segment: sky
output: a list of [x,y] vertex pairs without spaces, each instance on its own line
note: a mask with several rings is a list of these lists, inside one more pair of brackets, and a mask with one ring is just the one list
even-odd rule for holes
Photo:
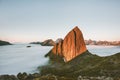
[[47,39],[51,39],[55,40],[58,38],[64,38],[67,33],[76,26],[78,26],[82,32],[84,37],[84,39],[89,40],[87,39],[99,40],[116,41],[120,41],[120,0],[0,0],[0,40],[3,40],[11,42],[28,42],[39,41],[43,41]]

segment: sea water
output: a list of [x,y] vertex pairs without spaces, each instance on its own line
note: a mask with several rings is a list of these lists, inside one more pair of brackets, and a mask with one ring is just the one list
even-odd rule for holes
[[[43,46],[31,44],[16,44],[16,45],[0,46],[0,75],[3,74],[13,74],[15,75],[19,73],[20,72],[22,72],[33,73],[37,71],[37,68],[38,66],[47,64],[48,60],[49,59],[44,57],[44,56],[52,47]],[[27,47],[27,46],[31,46],[32,47]]]
[[99,46],[93,45],[88,45],[87,48],[92,54],[96,54],[100,56],[109,56],[117,53],[120,52],[120,46],[109,46],[97,45]]
[[[0,75],[7,74],[13,74],[15,75],[19,73],[20,72],[24,72],[31,73],[38,72],[37,67],[40,66],[47,64],[49,59],[44,57],[45,54],[49,52],[52,48],[52,46],[41,46],[37,44],[38,45],[32,44],[16,44],[14,45],[0,46]],[[88,48],[88,49],[91,53],[96,54],[100,56],[107,56],[112,55],[116,53],[120,52],[120,47],[118,46],[98,46],[90,45],[86,47]],[[27,46],[31,46],[32,47],[27,47]]]

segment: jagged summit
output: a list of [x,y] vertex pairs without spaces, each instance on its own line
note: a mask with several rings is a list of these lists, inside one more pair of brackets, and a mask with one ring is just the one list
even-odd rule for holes
[[50,53],[58,55],[64,58],[65,61],[67,62],[71,60],[77,56],[81,54],[87,50],[86,47],[84,40],[83,35],[79,28],[76,26],[75,27],[75,28],[70,31],[65,37],[64,40],[61,41],[55,45],[51,51],[53,51]]

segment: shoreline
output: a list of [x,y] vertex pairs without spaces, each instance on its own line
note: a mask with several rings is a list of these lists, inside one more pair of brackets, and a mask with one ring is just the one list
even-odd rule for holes
[[51,74],[41,75],[40,73],[28,74],[24,72],[23,73],[19,73],[16,75],[7,75],[9,74],[4,75],[0,75],[0,80],[85,80],[83,79],[88,80],[119,80],[120,78],[120,77],[116,77],[104,76],[83,76],[79,75],[78,77],[74,77],[60,76]]

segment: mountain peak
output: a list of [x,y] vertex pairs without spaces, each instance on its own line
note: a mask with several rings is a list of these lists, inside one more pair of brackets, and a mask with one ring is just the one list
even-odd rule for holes
[[76,26],[72,29],[79,29],[78,26]]
[[63,44],[63,52],[65,60],[68,61],[72,60],[72,59],[81,54],[87,50],[86,47],[83,36],[82,32],[80,30],[76,25],[75,28],[74,28],[68,33],[64,39]]
[[81,54],[87,50],[86,47],[82,33],[78,27],[76,26],[65,36],[64,40],[56,44],[51,51],[52,51],[52,54],[55,54],[60,56],[63,57],[66,62],[70,61],[71,60]]

